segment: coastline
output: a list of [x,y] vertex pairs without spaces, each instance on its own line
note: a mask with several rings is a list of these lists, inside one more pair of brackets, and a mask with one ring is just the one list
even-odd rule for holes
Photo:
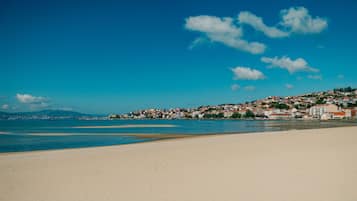
[[199,138],[183,138],[126,145],[73,149],[12,153],[0,154],[0,200],[12,200],[16,201],[35,200],[71,201],[90,200],[178,200],[182,201],[195,200],[253,200],[280,201],[287,200],[312,201],[318,200],[331,201],[335,200],[354,201],[357,197],[357,192],[353,189],[357,184],[357,127],[339,127],[333,128],[302,130],[294,130],[233,135],[229,134],[223,135],[200,136]]
[[144,125],[138,124],[131,124],[127,125],[116,125],[98,126],[75,126],[71,128],[168,128],[177,127],[176,125],[166,124],[142,124]]
[[[82,126],[80,122],[78,126],[71,125],[67,126],[63,124],[52,124],[50,127],[42,123],[35,128],[39,130],[31,131],[31,128],[16,129],[23,132],[3,132],[0,130],[1,143],[0,148],[0,154],[10,152],[22,152],[48,150],[54,150],[78,148],[106,146],[112,146],[162,140],[174,139],[179,138],[196,137],[208,135],[219,135],[270,132],[289,130],[298,130],[326,128],[356,126],[357,121],[320,121],[316,122],[312,121],[286,121],[282,120],[260,121],[248,121],[253,124],[247,125],[247,121],[224,121],[224,124],[216,124],[223,121],[201,121],[197,121],[194,128],[191,124],[184,124],[185,121],[177,120],[172,124],[168,123],[162,124],[155,124],[147,121],[139,124],[105,125],[102,121],[89,125]],[[107,131],[107,128],[113,129],[113,127],[121,126],[125,127],[129,125],[131,129],[137,129],[139,130],[128,132],[123,132],[112,130]],[[209,126],[215,128],[207,130],[196,129],[202,126],[207,127],[207,122],[209,122]],[[146,133],[141,129],[148,126],[154,126],[150,129],[156,128]],[[171,129],[163,132],[167,128]],[[80,130],[84,128],[87,130]],[[25,142],[22,144],[18,142]],[[14,146],[16,144],[19,146]]]

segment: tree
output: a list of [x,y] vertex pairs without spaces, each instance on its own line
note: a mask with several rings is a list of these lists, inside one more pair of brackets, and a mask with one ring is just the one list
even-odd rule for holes
[[277,102],[273,103],[271,107],[278,109],[289,109],[289,106],[287,104],[281,103],[275,103]]
[[357,107],[357,101],[354,103],[348,103],[347,106],[349,108],[353,107]]
[[224,113],[218,113],[220,114],[216,115],[216,118],[224,118]]
[[341,92],[352,92],[356,89],[353,89],[353,88],[349,86],[350,87],[342,88],[338,88],[334,89],[334,92],[338,92],[336,91]]
[[246,118],[254,118],[255,116],[255,115],[251,110],[247,110],[244,116]]
[[322,99],[318,99],[316,102],[316,104],[325,104],[327,102]]
[[240,113],[236,112],[232,114],[231,118],[236,118],[234,119],[238,118],[241,118],[242,115]]
[[207,119],[211,118],[215,118],[213,116],[213,114],[211,114],[205,113],[203,117],[203,118],[207,118]]
[[220,113],[218,114],[204,114],[203,118],[211,119],[216,118],[224,118],[224,113]]

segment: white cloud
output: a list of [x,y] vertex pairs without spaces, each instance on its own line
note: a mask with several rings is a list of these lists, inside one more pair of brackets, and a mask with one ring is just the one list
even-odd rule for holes
[[274,38],[285,37],[289,36],[289,32],[282,31],[275,27],[270,27],[268,26],[264,23],[262,18],[257,16],[252,13],[248,11],[243,11],[239,13],[238,18],[239,22],[242,24],[246,24],[251,26],[258,31],[260,31],[262,32],[269,37]]
[[233,84],[231,87],[232,92],[233,91],[238,91],[236,90],[240,89],[240,86],[237,84]]
[[0,107],[4,110],[5,110],[9,109],[9,105],[8,104],[4,104]]
[[277,26],[267,26],[264,22],[262,18],[248,11],[244,11],[240,12],[238,16],[238,20],[240,24],[245,24],[249,25],[256,30],[263,32],[267,36],[272,38],[276,38],[287,37],[293,33],[302,34],[314,34],[319,33],[326,29],[328,25],[328,23],[326,19],[318,17],[312,17],[309,13],[308,9],[301,7],[292,7],[288,9],[284,9],[280,11],[281,19]]
[[280,58],[279,57],[275,57],[271,58],[267,57],[262,57],[261,60],[262,62],[270,64],[269,67],[276,67],[288,70],[291,74],[299,71],[318,72],[319,70],[315,68],[309,66],[307,62],[302,58],[297,58],[296,60],[292,60],[291,58],[284,56]]
[[196,16],[187,18],[186,21],[185,27],[190,30],[204,32],[204,33],[213,34],[226,34],[235,37],[240,37],[242,36],[242,32],[240,28],[236,27],[233,23],[233,19],[228,17],[221,18],[214,16],[202,15],[200,16]]
[[308,75],[307,78],[317,80],[322,80],[322,76],[320,75]]
[[45,102],[41,102],[39,103],[34,103],[29,105],[30,109],[34,110],[39,109],[44,109],[49,107],[50,105],[49,103]]
[[186,23],[185,24],[185,28],[192,31],[197,31],[203,33],[207,38],[213,42],[218,42],[230,47],[248,52],[254,54],[259,54],[264,52],[266,48],[264,44],[257,42],[249,42],[241,38],[243,35],[242,30],[233,23],[233,19],[229,17],[220,18],[215,16],[202,15],[200,16],[192,16],[185,19]]
[[199,37],[197,38],[193,41],[189,47],[190,51],[191,50],[196,47],[199,46],[199,45],[204,43],[207,42],[207,39],[203,37]]
[[292,89],[294,86],[290,84],[286,84],[285,87],[288,89]]
[[60,107],[55,109],[60,110],[69,111],[73,111],[73,108],[71,107]]
[[336,77],[338,77],[338,79],[344,79],[344,75],[342,74],[340,74]]
[[325,29],[327,28],[328,24],[326,19],[318,17],[312,17],[307,9],[303,7],[290,7],[292,8],[282,10],[281,13],[282,20],[280,24],[288,28],[293,32],[298,33],[319,33]]
[[39,96],[35,96],[28,94],[16,94],[16,97],[19,102],[24,104],[30,108],[31,110],[40,109],[48,108],[50,105],[50,103],[48,99],[44,97]]
[[16,94],[16,97],[19,102],[24,103],[34,104],[39,103],[46,101],[46,98],[38,96],[38,97],[30,95],[31,94]]
[[234,79],[239,80],[258,80],[263,79],[265,78],[264,74],[260,71],[255,69],[252,69],[248,67],[241,67],[239,66],[231,69],[234,74]]
[[244,90],[249,91],[253,91],[257,88],[256,87],[252,86],[246,86],[245,85]]

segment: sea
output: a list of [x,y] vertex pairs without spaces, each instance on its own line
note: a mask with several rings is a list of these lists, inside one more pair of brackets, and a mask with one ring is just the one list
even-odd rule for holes
[[[197,135],[239,133],[249,133],[253,134],[257,132],[278,131],[296,129],[326,128],[344,126],[353,126],[357,125],[357,121],[325,121],[311,120],[307,121],[301,120],[0,120],[0,153],[11,152],[19,152],[61,149],[89,147],[119,145],[144,142],[159,140],[155,135]],[[147,135],[151,137],[141,137]]]

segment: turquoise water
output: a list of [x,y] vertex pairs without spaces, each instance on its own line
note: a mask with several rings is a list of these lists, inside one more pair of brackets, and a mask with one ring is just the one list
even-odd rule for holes
[[[126,144],[142,142],[155,140],[156,139],[139,138],[129,134],[194,134],[198,135],[202,134],[225,133],[241,133],[267,131],[275,131],[293,129],[322,128],[341,126],[357,125],[356,121],[331,121],[327,122],[321,121],[279,121],[259,120],[255,121],[249,120],[135,120],[91,121],[69,120],[15,120],[13,121],[0,121],[0,152],[11,152],[58,149],[88,147]],[[77,128],[83,126],[116,126],[114,128]],[[130,128],[126,128],[125,125],[135,125]],[[169,124],[172,127],[161,127]],[[149,124],[153,127],[144,127]],[[141,126],[140,128],[134,126],[136,125]]]

